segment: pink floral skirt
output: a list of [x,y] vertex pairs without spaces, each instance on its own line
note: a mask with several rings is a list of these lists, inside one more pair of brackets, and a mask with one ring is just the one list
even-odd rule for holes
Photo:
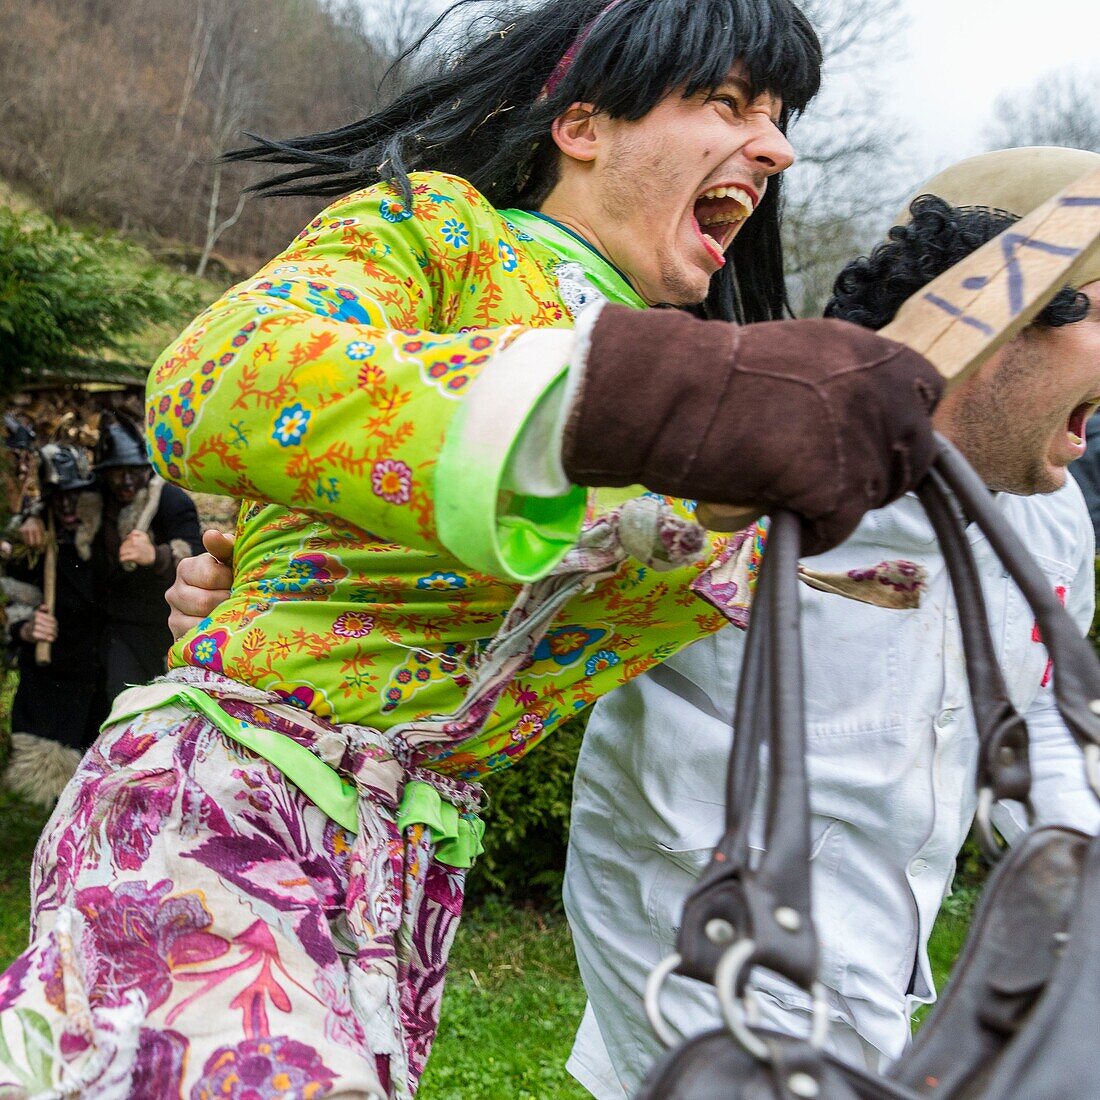
[[[396,811],[409,773],[387,735],[360,727],[337,727],[298,713],[272,696],[208,675],[184,671],[177,676],[199,682],[229,712],[264,724],[308,746],[359,788],[359,829],[353,834],[322,814],[279,770],[226,736],[204,716],[173,702],[106,728],[66,789],[39,843],[32,874],[32,943],[0,978],[0,1098],[57,1096],[267,1100],[273,1097],[413,1097],[436,1031],[447,957],[462,906],[464,871],[437,863],[430,831],[418,824],[399,830]],[[475,785],[416,773],[462,810],[476,810],[481,793]]]

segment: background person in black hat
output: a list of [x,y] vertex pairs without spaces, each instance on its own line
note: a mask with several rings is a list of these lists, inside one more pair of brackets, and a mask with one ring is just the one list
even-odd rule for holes
[[144,683],[164,673],[165,658],[172,641],[164,595],[173,580],[178,562],[202,551],[201,532],[195,505],[185,492],[155,476],[148,461],[141,429],[122,417],[104,417],[95,454],[95,471],[102,486],[103,520],[97,539],[97,559],[102,563],[106,622],[100,642],[101,659],[106,679],[105,689],[108,702],[128,685]]
[[[97,649],[103,623],[100,581],[93,543],[103,507],[84,454],[66,444],[47,444],[40,449],[39,474],[42,497],[51,516],[57,540],[56,601],[52,614],[42,602],[45,556],[11,561],[5,568],[9,576],[24,583],[20,589],[36,596],[25,603],[14,602],[7,608],[12,645],[16,650],[20,679],[12,710],[12,755],[7,774],[7,783],[31,801],[51,806],[78,764],[85,748],[93,741],[107,710]],[[39,642],[52,644],[49,664],[37,664],[34,650]]]

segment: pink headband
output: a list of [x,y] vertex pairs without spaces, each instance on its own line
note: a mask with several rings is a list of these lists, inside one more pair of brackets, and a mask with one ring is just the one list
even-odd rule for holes
[[583,46],[596,24],[609,12],[620,4],[624,0],[612,0],[609,4],[593,19],[584,27],[558,63],[545,84],[539,97],[540,101],[552,96],[568,73],[577,55]]

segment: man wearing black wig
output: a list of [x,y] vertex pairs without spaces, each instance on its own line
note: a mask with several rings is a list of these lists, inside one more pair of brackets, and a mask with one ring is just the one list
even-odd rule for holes
[[[173,650],[168,678],[124,695],[65,795],[36,853],[33,944],[9,971],[0,1010],[5,1059],[55,1088],[143,1095],[227,1095],[242,1081],[257,1094],[412,1096],[434,1037],[447,953],[461,909],[463,874],[479,850],[479,778],[520,758],[575,710],[743,612],[696,561],[715,557],[680,497],[791,508],[803,517],[807,552],[837,545],[868,511],[904,493],[923,473],[933,449],[929,415],[942,386],[930,364],[904,348],[843,322],[784,322],[777,179],[794,157],[783,130],[817,91],[821,56],[813,29],[788,0],[554,0],[501,22],[443,71],[371,118],[330,134],[256,145],[237,156],[290,166],[267,190],[343,197],[307,226],[284,254],[205,311],[162,357],[150,377],[147,429],[157,472],[190,487],[245,497],[237,532],[237,573],[228,599]],[[591,500],[585,486],[648,488]],[[717,610],[692,599],[696,580]],[[42,1022],[28,1039],[26,1009]]]

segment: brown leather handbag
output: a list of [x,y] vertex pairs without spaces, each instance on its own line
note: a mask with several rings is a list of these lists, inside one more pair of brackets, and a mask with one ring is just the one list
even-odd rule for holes
[[[1056,705],[1083,752],[1089,783],[1100,798],[1100,663],[1016,535],[1002,520],[987,489],[949,442],[939,439],[936,465],[919,492],[942,547],[956,599],[979,740],[977,829],[984,850],[999,863],[989,880],[952,978],[913,1046],[886,1077],[848,1066],[822,1050],[827,1028],[824,991],[817,982],[818,946],[810,911],[810,844],[797,569],[799,524],[790,513],[773,516],[739,684],[735,740],[728,773],[726,831],[686,903],[676,953],[655,970],[647,991],[647,1010],[657,1032],[672,1046],[676,1039],[660,1012],[660,985],[673,971],[714,985],[726,1026],[680,1044],[652,1069],[637,1100],[914,1100],[919,1097],[969,1100],[1097,1100],[1100,1087],[1100,842],[1070,828],[1034,828],[1004,857],[989,816],[994,802],[1006,797],[1028,804],[1031,780],[1026,725],[1009,700],[989,631],[979,578],[965,533],[965,522],[978,524],[1034,611],[1054,666]],[[800,1038],[753,1027],[746,989],[756,968],[770,970],[812,993],[814,1008],[812,1034]],[[750,865],[748,827],[763,745],[767,745],[765,853]]]

